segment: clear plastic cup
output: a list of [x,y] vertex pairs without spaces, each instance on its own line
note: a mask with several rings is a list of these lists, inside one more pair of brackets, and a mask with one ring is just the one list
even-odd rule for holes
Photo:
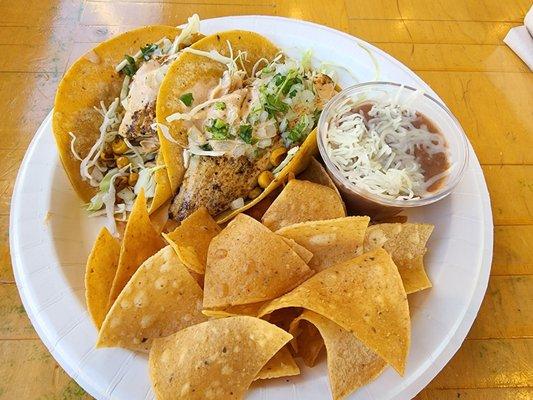
[[[348,209],[351,213],[368,215],[376,219],[385,218],[396,214],[404,209],[427,205],[435,202],[447,196],[460,181],[468,161],[468,143],[462,127],[455,117],[442,103],[426,93],[420,92],[415,95],[417,89],[396,83],[379,81],[359,84],[346,88],[335,96],[325,107],[318,122],[318,147],[328,172],[340,191]],[[418,199],[401,200],[388,198],[371,193],[349,181],[340,170],[330,159],[326,150],[326,125],[339,105],[348,98],[352,99],[355,105],[379,101],[396,97],[400,104],[409,100],[409,108],[416,110],[430,120],[446,140],[448,148],[448,161],[450,170],[443,183],[433,192]]]

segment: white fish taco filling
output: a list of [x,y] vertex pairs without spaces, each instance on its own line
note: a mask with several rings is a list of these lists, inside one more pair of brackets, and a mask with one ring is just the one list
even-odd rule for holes
[[164,168],[164,164],[156,162],[160,147],[157,132],[154,126],[156,101],[159,88],[170,65],[178,56],[183,49],[199,37],[199,18],[195,14],[175,38],[164,37],[153,43],[145,43],[134,55],[125,55],[124,59],[114,67],[122,78],[122,88],[119,95],[109,105],[101,101],[99,107],[93,107],[101,114],[101,123],[98,137],[88,152],[82,156],[76,150],[78,138],[76,131],[68,131],[71,138],[70,148],[73,156],[79,161],[79,172],[81,179],[97,190],[86,207],[92,216],[106,215],[111,228],[115,228],[115,220],[125,220],[138,193],[143,190],[148,201],[154,198],[156,191],[155,171]]
[[[229,209],[237,209],[243,206],[245,199],[252,199],[258,196],[287,164],[317,124],[321,111],[325,104],[336,92],[336,85],[331,76],[320,70],[312,67],[310,53],[305,54],[301,61],[279,54],[270,59],[249,60],[247,52],[234,52],[229,39],[226,43],[229,56],[224,56],[216,50],[205,51],[192,47],[183,51],[204,57],[227,66],[217,84],[206,90],[185,92],[181,94],[182,109],[165,117],[166,124],[160,123],[159,127],[165,138],[176,143],[169,131],[169,125],[174,121],[180,121],[187,132],[187,145],[184,150],[186,172],[179,191],[170,208],[171,217],[179,221],[201,206],[206,206],[212,216]],[[255,62],[247,71],[245,64],[251,65]]]

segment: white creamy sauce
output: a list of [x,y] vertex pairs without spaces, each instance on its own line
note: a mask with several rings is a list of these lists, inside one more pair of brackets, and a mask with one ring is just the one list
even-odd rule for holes
[[134,113],[139,110],[143,110],[148,105],[155,102],[157,97],[158,92],[161,81],[158,80],[157,72],[162,68],[158,61],[150,60],[141,64],[134,76],[129,87],[129,92],[124,103],[125,113],[120,126],[119,133],[125,136],[126,128],[131,125]]

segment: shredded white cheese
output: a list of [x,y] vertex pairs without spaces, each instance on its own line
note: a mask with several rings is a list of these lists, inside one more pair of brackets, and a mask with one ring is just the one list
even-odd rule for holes
[[348,181],[369,192],[390,199],[408,200],[423,197],[431,185],[446,175],[446,171],[426,181],[422,167],[415,154],[415,148],[421,149],[429,155],[448,152],[444,137],[438,133],[430,132],[426,126],[416,127],[413,123],[419,119],[419,115],[415,111],[397,103],[397,97],[392,100],[373,104],[366,119],[362,112],[358,112],[358,104],[348,98],[335,109],[326,124],[326,150],[330,159],[342,173]]

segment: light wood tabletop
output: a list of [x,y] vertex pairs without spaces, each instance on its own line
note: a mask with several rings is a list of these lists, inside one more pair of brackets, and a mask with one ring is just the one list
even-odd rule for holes
[[462,347],[440,374],[418,395],[417,399],[520,400],[533,399],[533,75],[527,66],[501,41],[509,29],[520,24],[532,0],[368,0],[191,0],[93,1],[71,0],[0,0],[0,109],[3,117],[0,126],[0,287],[0,400],[61,400],[90,398],[54,361],[35,333],[21,303],[14,280],[8,244],[9,211],[11,196],[18,169],[27,147],[40,123],[51,110],[57,85],[70,62],[92,45],[132,26],[155,23],[176,25],[185,21],[187,16],[197,12],[202,18],[242,14],[278,15],[317,22],[355,35],[383,49],[410,67],[436,91],[460,120],[481,162],[491,197],[495,228],[494,256],[489,286],[478,316]]

